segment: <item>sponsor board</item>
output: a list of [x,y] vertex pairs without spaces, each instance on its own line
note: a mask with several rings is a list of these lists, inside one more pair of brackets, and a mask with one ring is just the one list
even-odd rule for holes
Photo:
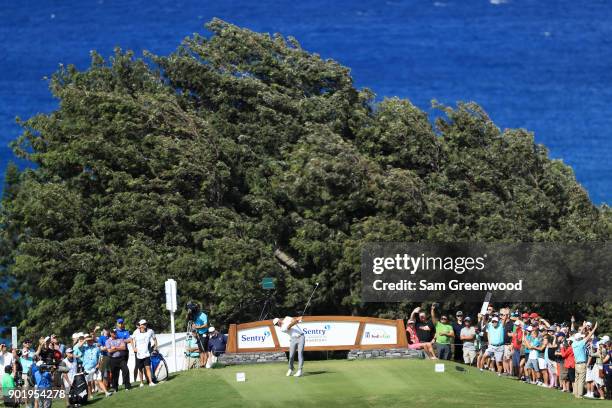
[[[305,338],[305,347],[326,346],[347,346],[354,345],[359,327],[359,322],[349,322],[327,321],[315,322],[303,322],[297,325],[304,332]],[[286,333],[282,332],[279,327],[275,327],[277,336],[281,347],[289,347],[290,341],[290,336]]]
[[261,348],[274,348],[275,346],[270,330],[268,326],[262,326],[258,327],[240,330],[238,333],[238,346],[240,349]]
[[363,334],[361,340],[361,345],[389,344],[397,344],[397,326],[395,326],[380,324],[367,323],[364,328]]

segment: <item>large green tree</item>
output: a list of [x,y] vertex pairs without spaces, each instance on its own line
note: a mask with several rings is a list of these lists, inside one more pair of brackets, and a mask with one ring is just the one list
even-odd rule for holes
[[[611,209],[593,205],[567,165],[549,158],[545,148],[535,143],[533,134],[521,129],[500,131],[476,103],[460,103],[454,108],[436,105],[444,114],[434,123],[409,101],[393,98],[376,103],[372,91],[355,89],[348,67],[303,50],[295,39],[255,33],[215,19],[208,24],[211,36],[193,35],[169,56],[144,55],[141,59],[120,50],[106,60],[94,52],[90,68],[81,72],[73,66],[62,67],[50,80],[50,89],[59,101],[58,110],[22,121],[23,133],[13,145],[16,154],[36,165],[22,172],[9,167],[0,217],[0,243],[6,310],[5,323],[17,323],[28,335],[52,331],[64,334],[99,323],[110,324],[118,314],[132,320],[143,316],[162,329],[168,324],[163,305],[163,281],[171,277],[178,281],[181,304],[192,298],[201,301],[216,325],[255,319],[267,294],[258,286],[264,275],[276,277],[277,290],[271,296],[278,312],[293,311],[304,303],[313,282],[320,281],[322,290],[314,297],[313,310],[319,313],[362,313],[399,316],[408,304],[364,304],[360,298],[360,249],[368,241],[576,241],[609,240],[612,233]],[[580,306],[586,316],[610,311],[608,306]]]

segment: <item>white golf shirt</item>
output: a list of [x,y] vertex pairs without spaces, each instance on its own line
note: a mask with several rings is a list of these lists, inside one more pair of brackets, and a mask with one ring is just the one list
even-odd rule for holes
[[134,340],[134,344],[137,350],[137,359],[143,359],[151,356],[150,355],[149,346],[155,337],[153,329],[148,329],[144,332],[142,332],[138,329],[133,333],[132,337]]
[[0,356],[0,366],[4,371],[4,367],[9,366],[11,366],[13,363],[13,357],[12,352],[7,352],[1,355]]
[[291,325],[292,319],[290,316],[286,316],[283,320],[281,326],[281,331],[288,334],[292,337],[299,337],[304,334],[303,333],[302,329],[297,326],[297,324],[289,328],[290,323]]

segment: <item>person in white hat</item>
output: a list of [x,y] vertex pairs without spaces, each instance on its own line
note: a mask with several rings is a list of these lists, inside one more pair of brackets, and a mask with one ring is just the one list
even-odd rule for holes
[[133,342],[134,353],[136,353],[136,358],[135,369],[138,375],[137,376],[140,383],[140,387],[144,387],[142,371],[145,372],[149,386],[153,386],[157,385],[153,382],[151,372],[151,362],[150,358],[152,349],[156,349],[158,345],[154,332],[152,329],[147,328],[147,321],[143,319],[138,322],[138,327],[134,332],[132,336]]
[[587,349],[587,344],[593,336],[597,328],[598,324],[596,322],[592,329],[586,336],[579,332],[574,335],[574,340],[572,346],[575,359],[575,372],[574,395],[577,398],[582,398],[585,385],[587,368],[586,366],[588,354]]
[[212,325],[209,329],[209,334],[208,351],[209,355],[207,361],[207,368],[211,368],[218,361],[218,357],[224,353],[225,353],[227,342],[226,336],[218,331]]
[[273,324],[279,327],[282,332],[287,334],[290,336],[289,359],[289,368],[285,376],[291,376],[294,369],[294,362],[296,351],[298,355],[298,369],[294,376],[298,377],[302,376],[303,362],[303,354],[305,342],[304,332],[297,324],[302,322],[302,317],[294,318],[287,316],[282,321],[278,318],[273,318]]

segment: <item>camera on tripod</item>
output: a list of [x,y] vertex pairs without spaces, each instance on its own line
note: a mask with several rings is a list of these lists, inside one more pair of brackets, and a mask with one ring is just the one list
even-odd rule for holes
[[196,320],[200,312],[200,308],[198,304],[194,301],[190,301],[186,304],[185,308],[187,311],[187,320],[190,321]]

